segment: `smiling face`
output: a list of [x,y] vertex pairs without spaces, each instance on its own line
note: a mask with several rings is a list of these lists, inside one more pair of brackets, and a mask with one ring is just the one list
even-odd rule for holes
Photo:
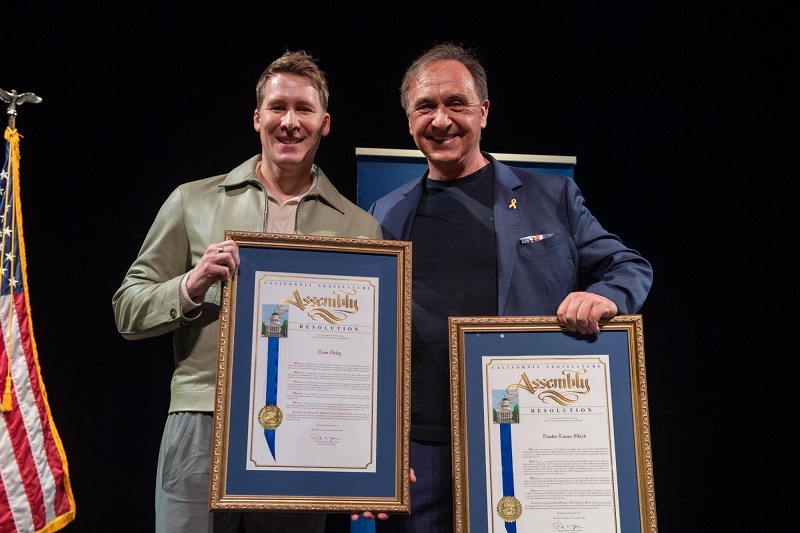
[[433,179],[454,179],[473,173],[485,165],[479,146],[481,130],[487,125],[489,100],[480,101],[472,76],[464,65],[455,60],[444,60],[432,63],[420,71],[410,85],[406,112],[409,122],[409,130],[417,146],[428,159],[430,172],[429,177]]
[[296,173],[308,176],[322,137],[327,136],[330,130],[330,115],[324,111],[319,92],[314,87],[308,78],[290,73],[277,73],[267,80],[264,90],[264,97],[259,107],[254,114],[254,128],[259,134],[262,146],[262,163],[266,164],[270,172],[276,176],[286,173]]

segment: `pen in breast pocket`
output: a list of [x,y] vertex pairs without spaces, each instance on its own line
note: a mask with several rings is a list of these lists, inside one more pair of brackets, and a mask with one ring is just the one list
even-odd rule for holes
[[519,239],[520,243],[523,245],[525,245],[543,240],[553,236],[555,234],[549,233],[547,234],[541,234],[529,236],[524,237]]

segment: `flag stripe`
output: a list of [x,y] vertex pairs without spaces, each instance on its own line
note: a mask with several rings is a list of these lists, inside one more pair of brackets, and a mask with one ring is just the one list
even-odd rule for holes
[[[30,422],[25,424],[28,428],[28,435],[36,435],[33,441],[36,445],[38,451],[33,456],[42,459],[36,463],[42,485],[43,502],[52,502],[51,508],[47,508],[47,522],[53,520],[55,516],[68,510],[70,505],[65,493],[56,490],[63,475],[61,455],[51,430],[52,426],[46,402],[46,394],[40,385],[42,382],[37,363],[38,358],[27,359],[27,375],[29,379],[23,382],[30,387],[29,393],[37,409],[33,412],[33,402],[23,402],[31,407]],[[17,309],[19,335],[23,349],[27,353],[37,353],[31,330],[31,322],[27,311],[29,304],[26,297],[28,291],[23,294],[15,294],[14,299]],[[23,267],[25,262],[23,253],[22,259]]]
[[[12,394],[12,410],[5,414],[3,423],[9,446],[3,446],[0,455],[3,481],[8,491],[13,517],[19,531],[28,531],[37,530],[46,522],[35,518],[44,514],[41,492],[40,476],[37,471],[36,456],[29,439],[41,434],[41,428],[37,428],[39,407],[37,400],[32,393],[28,358],[18,356],[24,353],[20,340],[20,327],[17,300],[25,296],[21,294],[10,297],[4,292],[0,297],[0,344],[6,363],[11,360]],[[23,311],[22,319],[28,315]],[[2,375],[5,383],[5,371]]]
[[[18,466],[22,474],[22,479],[34,522],[34,530],[39,530],[50,520],[55,517],[53,512],[45,507],[45,499],[53,484],[52,477],[43,447],[43,442],[45,430],[40,423],[41,397],[40,390],[33,391],[37,380],[31,379],[31,366],[34,362],[25,358],[12,356],[13,405],[18,405],[19,409],[13,411],[13,424],[9,424]],[[11,341],[10,353],[15,354],[23,353],[23,344],[21,340],[22,328],[26,328],[27,320],[23,294],[15,294],[12,301],[16,311],[11,315],[14,320],[10,325]],[[0,315],[4,340],[8,338],[9,324],[7,304],[9,297],[0,296]]]
[[[14,524],[13,517],[11,513],[11,508],[5,488],[5,483],[0,477],[0,531],[6,532],[7,531],[15,531],[17,530]],[[3,446],[3,440],[0,436],[0,447]]]

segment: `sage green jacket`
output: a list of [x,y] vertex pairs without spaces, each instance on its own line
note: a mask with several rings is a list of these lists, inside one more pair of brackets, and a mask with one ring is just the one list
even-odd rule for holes
[[[266,226],[267,194],[254,171],[260,156],[255,156],[226,174],[182,184],[174,190],[160,209],[135,260],[112,299],[117,328],[126,339],[133,340],[152,337],[172,332],[175,366],[171,382],[171,398],[169,411],[213,411],[218,340],[220,284],[213,285],[206,294],[201,307],[185,314],[181,310],[179,288],[182,277],[194,267],[210,244],[224,240],[224,230],[251,231],[264,231]],[[315,165],[312,171],[317,173],[317,184],[299,203],[296,218],[296,233],[301,234],[380,239],[382,235],[380,226],[372,216],[339,194],[323,172]]]

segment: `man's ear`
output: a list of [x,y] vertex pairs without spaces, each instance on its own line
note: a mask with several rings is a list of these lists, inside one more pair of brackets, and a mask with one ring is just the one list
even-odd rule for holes
[[328,135],[330,131],[331,123],[331,118],[329,113],[325,113],[325,115],[323,119],[323,124],[321,130],[321,135],[324,137]]

